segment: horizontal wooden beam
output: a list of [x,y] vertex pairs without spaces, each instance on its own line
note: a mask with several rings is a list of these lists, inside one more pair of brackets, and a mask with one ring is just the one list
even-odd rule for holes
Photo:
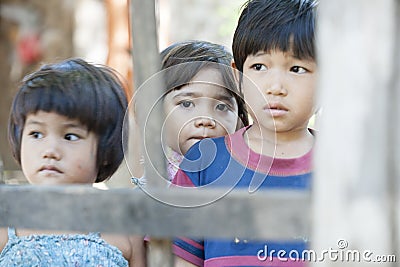
[[[267,191],[252,193],[245,191],[233,191],[229,193],[223,190],[202,191],[163,189],[157,191],[145,192],[139,189],[121,189],[103,190],[82,186],[51,187],[37,186],[20,186],[1,185],[0,190],[0,227],[12,226],[20,228],[51,229],[110,232],[141,234],[148,234],[155,237],[168,237],[181,235],[196,237],[210,236],[217,237],[229,237],[244,236],[250,238],[284,239],[296,236],[308,236],[310,229],[310,195],[293,191]],[[204,203],[202,207],[175,207],[165,203]]]

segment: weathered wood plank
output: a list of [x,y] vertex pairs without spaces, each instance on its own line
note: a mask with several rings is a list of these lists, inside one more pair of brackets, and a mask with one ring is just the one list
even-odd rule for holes
[[289,238],[295,236],[307,236],[309,232],[309,214],[310,196],[303,193],[292,191],[269,191],[261,194],[257,193],[250,194],[246,191],[234,191],[221,198],[226,192],[222,190],[202,191],[162,189],[151,192],[159,198],[171,203],[186,199],[192,199],[197,202],[209,203],[210,197],[218,200],[198,208],[176,208],[159,201],[139,190],[124,189],[102,190],[78,186],[59,187],[15,186],[1,185],[0,190],[0,227],[8,226],[36,228],[41,229],[66,229],[73,230],[149,234],[155,237],[168,237],[182,235],[197,237],[208,236],[221,237],[244,236],[251,238]]
[[[394,72],[398,59],[394,59],[393,52],[399,48],[395,46],[395,30],[400,25],[396,21],[396,0],[383,0],[378,2],[372,0],[336,1],[321,1],[318,27],[319,65],[321,70],[320,77],[320,104],[323,109],[323,117],[320,122],[316,158],[316,175],[314,181],[313,228],[313,247],[318,251],[331,248],[338,249],[337,240],[344,239],[348,245],[346,249],[362,251],[369,250],[375,254],[393,254],[392,229],[393,203],[390,190],[394,178],[389,175],[388,162],[392,155],[388,148],[393,145],[388,137],[388,132],[393,131],[392,125],[393,121],[388,120],[394,107],[390,99],[394,79],[398,79],[398,73]],[[342,266],[344,261],[326,261],[324,266]],[[345,266],[364,266],[366,262],[350,262]],[[379,266],[388,266],[392,263],[379,263]],[[396,99],[397,106],[400,99]]]

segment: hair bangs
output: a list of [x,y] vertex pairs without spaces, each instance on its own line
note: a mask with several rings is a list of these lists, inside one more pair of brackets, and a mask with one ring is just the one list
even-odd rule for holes
[[253,55],[260,51],[268,52],[275,50],[292,53],[296,57],[302,59],[315,59],[315,49],[314,45],[315,39],[315,12],[314,8],[317,2],[305,0],[287,0],[277,1],[255,0],[247,3],[239,19],[238,26],[235,32],[232,47],[236,65],[240,71],[243,71],[243,64],[248,55]]
[[94,130],[98,128],[96,124],[97,120],[92,119],[98,116],[96,112],[98,106],[96,102],[96,91],[86,87],[82,81],[71,79],[70,75],[66,75],[58,72],[56,76],[54,72],[47,76],[34,77],[27,80],[26,85],[20,92],[21,96],[15,104],[17,108],[16,116],[19,117],[18,121],[25,121],[25,116],[36,113],[39,111],[50,112],[54,112],[72,119],[77,119],[90,130]]
[[296,58],[315,58],[314,45],[314,26],[307,23],[308,19],[302,17],[301,13],[295,16],[290,20],[279,20],[280,16],[276,16],[278,20],[273,23],[266,23],[265,27],[260,27],[253,30],[249,30],[249,34],[247,39],[245,39],[245,49],[248,55],[253,55],[260,51],[266,51],[279,50],[283,52],[292,52]]

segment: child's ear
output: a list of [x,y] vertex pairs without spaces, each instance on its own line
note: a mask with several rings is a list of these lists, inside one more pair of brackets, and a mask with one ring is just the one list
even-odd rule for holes
[[233,60],[231,63],[231,67],[232,67],[235,80],[238,85],[239,85],[240,81],[240,73],[236,66],[235,62]]

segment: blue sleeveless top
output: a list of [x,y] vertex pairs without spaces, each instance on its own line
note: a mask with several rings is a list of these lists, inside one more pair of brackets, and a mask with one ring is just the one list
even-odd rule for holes
[[127,267],[128,263],[119,249],[109,244],[101,238],[99,233],[91,233],[87,235],[82,234],[44,235],[31,235],[18,237],[14,228],[8,228],[8,241],[0,255],[0,267],[8,267],[12,266],[27,267],[46,267],[69,266],[80,267],[84,266],[103,267]]

